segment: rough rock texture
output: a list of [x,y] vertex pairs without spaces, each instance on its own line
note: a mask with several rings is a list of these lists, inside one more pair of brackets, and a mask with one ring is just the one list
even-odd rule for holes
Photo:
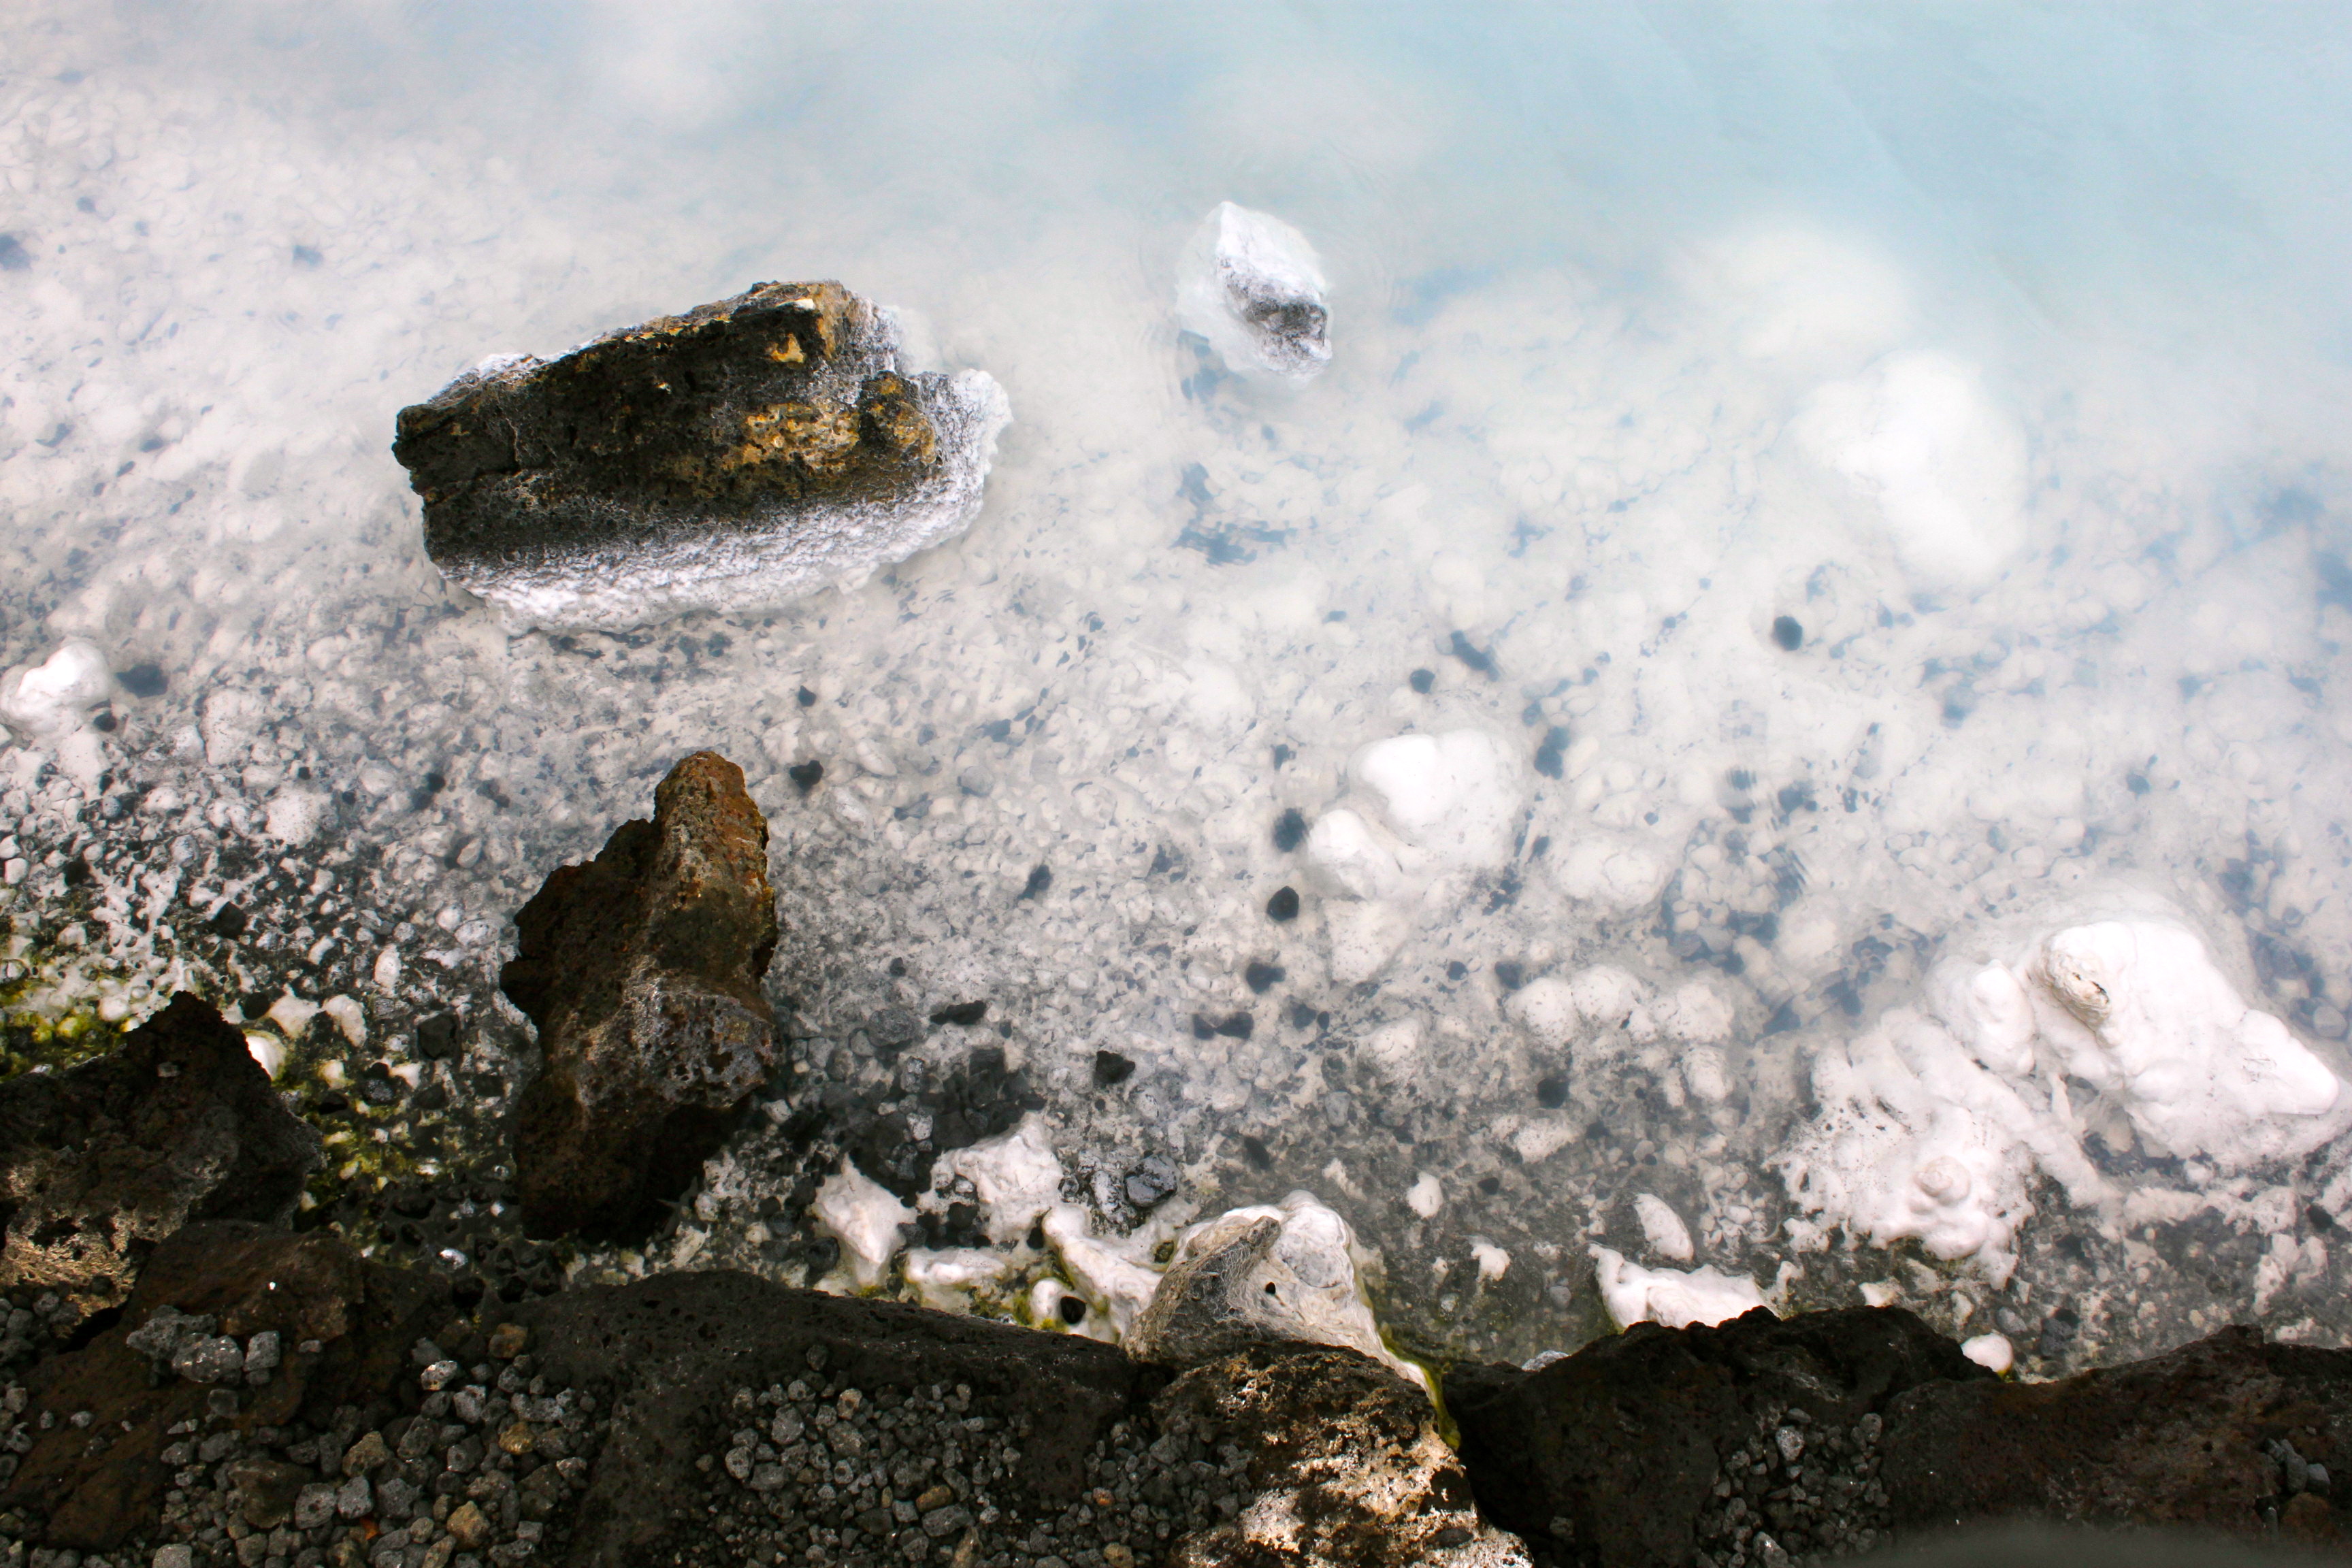
[[695,1459],[727,1448],[729,1428],[743,1424],[731,1405],[734,1389],[791,1384],[819,1370],[870,1395],[936,1385],[968,1388],[972,1398],[1028,1428],[1013,1491],[1033,1505],[1076,1501],[1095,1445],[1156,1385],[1156,1376],[1107,1345],[885,1302],[796,1290],[739,1273],[662,1275],[625,1288],[575,1289],[524,1305],[514,1315],[529,1327],[547,1376],[564,1384],[609,1389],[614,1426],[572,1527],[573,1568],[651,1563],[686,1546],[707,1482]]
[[1009,416],[1000,389],[982,373],[900,374],[895,320],[836,283],[760,283],[738,297],[610,333],[550,363],[520,354],[492,359],[399,416],[394,451],[423,500],[425,548],[451,580],[530,622],[593,626],[638,625],[690,608],[740,609],[782,602],[831,584],[854,582],[968,525],[977,511],[996,433]]
[[1481,1523],[1463,1467],[1436,1429],[1434,1413],[1423,1394],[1370,1358],[1343,1348],[1255,1346],[1186,1372],[1152,1403],[1159,1423],[1170,1432],[1211,1432],[1245,1452],[1255,1493],[1232,1521],[1186,1537],[1167,1560],[1171,1568],[1236,1568],[1240,1565],[1347,1565],[1350,1568],[1397,1568],[1421,1563],[1499,1568],[1528,1562],[1521,1544]]
[[[322,1234],[294,1235],[240,1221],[190,1226],[153,1250],[120,1319],[84,1347],[42,1362],[26,1380],[35,1403],[53,1412],[88,1413],[89,1419],[37,1430],[0,1499],[0,1508],[44,1521],[32,1534],[53,1546],[104,1551],[134,1535],[152,1535],[174,1467],[163,1458],[178,1424],[210,1434],[285,1426],[297,1419],[325,1426],[344,1405],[387,1416],[411,1345],[450,1314],[446,1286],[431,1275],[374,1265]],[[247,1347],[257,1334],[278,1334],[278,1365],[198,1383],[184,1371],[162,1371],[129,1341],[164,1308],[213,1320],[220,1334]]]
[[238,1032],[197,997],[182,993],[106,1056],[58,1073],[27,1073],[0,1083],[0,1225],[5,1226],[0,1279],[55,1289],[86,1311],[115,1306],[129,1295],[143,1254],[191,1219],[284,1220],[321,1155],[319,1133],[288,1110]]
[[1530,1373],[1492,1366],[1458,1370],[1444,1380],[1446,1405],[1461,1428],[1463,1456],[1488,1518],[1523,1535],[1540,1555],[1605,1568],[1692,1565],[1698,1549],[1697,1521],[1714,1499],[1725,1458],[1750,1440],[1766,1413],[1798,1409],[1817,1424],[1852,1427],[1905,1391],[1935,1381],[1990,1384],[1990,1375],[1906,1310],[1889,1308],[1820,1312],[1782,1321],[1761,1310],[1719,1326],[1668,1330],[1645,1322]]
[[[2252,1537],[2280,1535],[2311,1544],[2345,1545],[2352,1493],[2352,1352],[2264,1343],[2254,1330],[2236,1327],[2160,1357],[2041,1384],[1984,1382],[1922,1385],[1894,1398],[1886,1408],[1883,1472],[1899,1528],[1910,1530],[2016,1515],[2095,1524],[2177,1524]],[[2328,1485],[2313,1485],[2312,1465],[2324,1466]]]
[[734,764],[707,751],[683,759],[656,789],[655,820],[624,823],[591,863],[559,868],[518,915],[518,956],[501,971],[502,990],[538,1026],[544,1064],[520,1103],[516,1132],[517,1184],[530,1232],[633,1237],[651,1226],[660,1202],[683,1192],[776,1062],[777,1023],[760,985],[780,934],[767,869],[768,828]]

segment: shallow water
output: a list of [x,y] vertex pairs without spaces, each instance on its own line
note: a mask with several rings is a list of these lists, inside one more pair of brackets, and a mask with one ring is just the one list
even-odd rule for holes
[[[1967,1333],[2001,1329],[2037,1372],[2158,1349],[2231,1319],[2342,1341],[2352,1095],[2162,1131],[2171,1079],[2088,1074],[2053,1024],[2029,1051],[2033,1126],[1994,1137],[1948,977],[2005,959],[2032,984],[2048,934],[2119,913],[2193,931],[2227,982],[2221,1000],[2158,995],[2158,1058],[2194,1076],[2246,1049],[2229,987],[2340,1081],[2351,993],[2344,638],[2352,623],[2342,475],[2352,37],[2318,7],[1102,7],[92,6],[14,3],[0,86],[0,322],[12,350],[0,372],[0,663],[37,663],[79,635],[129,677],[96,741],[0,750],[16,1017],[133,1016],[190,984],[291,1047],[285,1083],[415,1061],[416,1021],[455,1010],[467,1050],[447,1112],[353,1122],[335,1182],[482,1162],[530,1046],[494,989],[512,913],[556,862],[590,854],[681,753],[709,745],[743,764],[775,831],[797,1074],[651,1247],[565,1258],[588,1276],[722,1261],[819,1278],[801,1210],[844,1146],[885,1150],[908,1059],[950,1068],[981,1038],[1029,1075],[1070,1184],[1105,1237],[1138,1224],[1120,1180],[1147,1153],[1182,1173],[1143,1248],[1180,1217],[1310,1189],[1356,1227],[1391,1338],[1413,1354],[1528,1356],[1605,1329],[1590,1252],[1745,1275],[1783,1307],[1895,1299]],[[987,369],[1015,412],[972,530],[845,595],[611,636],[519,632],[440,581],[389,446],[394,414],[491,352],[540,352],[770,279],[829,277],[910,312],[946,366]],[[1203,213],[1230,197],[1297,225],[1331,278],[1332,366],[1297,389],[1236,379],[1175,325],[1176,258]],[[1349,757],[1392,735],[1483,733],[1496,776],[1439,815],[1499,821],[1500,842],[1350,900],[1276,833],[1366,803]],[[1840,1124],[1824,1057],[1877,1083],[1875,1137],[1965,1152],[2015,1239],[1861,1241],[1803,1200]],[[894,1055],[877,1017],[982,997],[989,1016]],[[1870,1074],[1923,1011],[1958,1042],[1897,1048],[1924,1089]],[[1691,1258],[1641,1223],[1646,1193],[1687,1228]]]

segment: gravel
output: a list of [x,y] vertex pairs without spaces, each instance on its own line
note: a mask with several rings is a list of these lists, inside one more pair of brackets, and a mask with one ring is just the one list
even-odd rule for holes
[[1714,1489],[1714,1501],[1696,1521],[1696,1568],[1779,1568],[1867,1551],[1888,1541],[1891,1518],[1885,1491],[1878,1479],[1881,1417],[1866,1414],[1851,1428],[1822,1425],[1801,1409],[1767,1406],[1750,1440],[1724,1458]]
[[824,1372],[821,1354],[807,1376],[781,1386],[734,1391],[730,1415],[740,1424],[698,1463],[710,1479],[698,1538],[668,1559],[681,1568],[705,1568],[715,1563],[854,1564],[937,1563],[954,1568],[1128,1568],[1158,1561],[1171,1540],[1236,1513],[1253,1493],[1244,1456],[1233,1446],[1157,1430],[1140,1417],[1116,1423],[1090,1457],[1078,1500],[1061,1508],[1035,1507],[1022,1467],[1030,1432],[1024,1420],[1000,1413],[964,1384],[869,1392]]

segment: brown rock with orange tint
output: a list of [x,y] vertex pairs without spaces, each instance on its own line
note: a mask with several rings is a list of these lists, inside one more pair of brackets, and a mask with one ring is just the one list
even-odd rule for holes
[[502,990],[538,1026],[544,1067],[522,1096],[516,1130],[517,1179],[527,1224],[533,1234],[637,1239],[652,1227],[661,1203],[684,1192],[777,1062],[777,1022],[761,986],[781,930],[767,874],[768,828],[734,764],[708,751],[682,760],[656,789],[655,819],[624,823],[592,862],[559,868],[518,915],[519,953],[501,972]]

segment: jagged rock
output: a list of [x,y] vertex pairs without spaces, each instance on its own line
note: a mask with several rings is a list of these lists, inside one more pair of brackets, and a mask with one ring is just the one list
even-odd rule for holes
[[1213,211],[1190,243],[1180,263],[1178,310],[1182,327],[1205,338],[1232,371],[1302,381],[1319,374],[1330,359],[1324,277],[1312,246],[1296,228],[1277,218],[1226,201]]
[[827,585],[848,584],[964,529],[977,513],[997,433],[1010,416],[1001,390],[984,373],[902,374],[898,320],[835,283],[767,283],[731,299],[612,332],[549,363],[521,354],[488,359],[425,403],[401,411],[394,450],[423,500],[425,548],[452,581],[529,623],[619,627],[660,619],[688,609],[734,610],[775,605]]
[[655,820],[624,823],[592,862],[559,868],[518,915],[518,956],[501,971],[502,990],[538,1026],[544,1067],[522,1095],[515,1130],[518,1185],[528,1228],[540,1237],[572,1231],[624,1239],[642,1235],[723,1141],[748,1098],[774,1070],[778,1028],[760,984],[780,936],[767,870],[768,828],[734,764],[708,751],[683,759],[656,789]]
[[1761,1309],[1721,1325],[1669,1330],[1645,1322],[1531,1371],[1490,1366],[1458,1369],[1444,1381],[1445,1404],[1461,1428],[1463,1457],[1486,1514],[1545,1554],[1601,1568],[1689,1568],[1699,1547],[1698,1524],[1728,1456],[1750,1441],[1769,1412],[1793,1408],[1821,1426],[1848,1427],[1885,1412],[1895,1394],[1930,1382],[1990,1383],[1992,1375],[1906,1310],[1864,1308],[1806,1314],[1782,1321]]
[[1171,1568],[1220,1568],[1233,1563],[1280,1563],[1305,1568],[1399,1568],[1424,1563],[1470,1568],[1524,1568],[1528,1560],[1521,1543],[1481,1522],[1461,1463],[1438,1432],[1433,1409],[1420,1391],[1361,1353],[1339,1347],[1256,1345],[1185,1372],[1153,1401],[1154,1412],[1165,1430],[1209,1432],[1247,1452],[1255,1494],[1230,1522],[1187,1536],[1166,1559]]
[[[2041,1384],[1984,1381],[1922,1385],[1891,1401],[1886,1412],[1883,1472],[1899,1529],[2017,1516],[2102,1525],[2179,1525],[2253,1537],[2284,1532],[2307,1543],[2342,1546],[2352,1532],[2352,1351],[2265,1343],[2252,1328],[2232,1328],[2162,1356]],[[2312,1486],[2312,1465],[2324,1466],[2329,1484]]]
[[107,1055],[58,1073],[28,1073],[0,1084],[0,1223],[5,1226],[0,1279],[58,1291],[86,1312],[113,1307],[129,1296],[143,1254],[192,1219],[230,1218],[282,1223],[320,1158],[320,1134],[287,1110],[241,1035],[200,998],[183,993]]
[[578,1289],[529,1302],[517,1310],[550,1383],[609,1389],[614,1427],[574,1522],[570,1563],[576,1568],[612,1568],[672,1559],[668,1549],[692,1530],[709,1480],[696,1468],[709,1435],[742,1422],[730,1412],[730,1391],[834,1375],[871,1394],[934,1385],[969,1389],[977,1400],[1028,1421],[1013,1492],[1024,1505],[1078,1502],[1088,1458],[1116,1421],[1141,1407],[1156,1380],[1112,1347],[1077,1336],[1049,1334],[883,1301],[793,1289],[742,1273],[664,1274],[627,1287]]
[[[101,1552],[154,1529],[173,1472],[162,1457],[175,1424],[202,1425],[206,1432],[285,1426],[297,1419],[324,1426],[346,1405],[370,1417],[390,1415],[411,1345],[450,1315],[448,1287],[437,1276],[372,1263],[322,1232],[297,1235],[245,1222],[192,1224],[154,1248],[119,1320],[83,1347],[42,1362],[26,1378],[35,1405],[53,1411],[89,1412],[91,1422],[38,1430],[0,1499],[0,1508],[45,1519],[37,1535],[52,1546]],[[273,1332],[287,1351],[268,1381],[227,1388],[156,1373],[149,1348],[132,1342],[164,1310],[216,1324],[223,1335],[243,1343]],[[260,1474],[250,1484],[255,1508],[283,1491],[282,1479]],[[211,1415],[225,1398],[235,1407],[226,1417]]]
[[1180,1237],[1176,1253],[1126,1341],[1138,1359],[1177,1367],[1189,1366],[1256,1344],[1308,1343],[1351,1347],[1416,1384],[1423,1374],[1388,1352],[1359,1281],[1352,1231],[1336,1213],[1303,1192],[1291,1194],[1281,1205],[1238,1208],[1188,1230]]

